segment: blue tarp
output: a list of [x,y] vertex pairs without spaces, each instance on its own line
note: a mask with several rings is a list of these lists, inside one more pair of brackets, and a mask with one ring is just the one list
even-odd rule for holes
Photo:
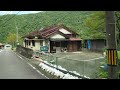
[[92,48],[91,47],[91,41],[89,40],[87,41],[88,45],[88,49]]

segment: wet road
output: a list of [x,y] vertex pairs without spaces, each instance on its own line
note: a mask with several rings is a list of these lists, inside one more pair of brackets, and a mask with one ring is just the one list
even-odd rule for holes
[[0,50],[0,79],[47,79],[46,77],[41,74],[40,73],[40,72],[33,67],[32,66],[32,65],[22,58],[20,57],[11,50]]

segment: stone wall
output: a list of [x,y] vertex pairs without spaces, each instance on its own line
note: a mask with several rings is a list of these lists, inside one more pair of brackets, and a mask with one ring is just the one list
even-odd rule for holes
[[31,58],[33,55],[33,50],[28,48],[26,48],[20,45],[18,45],[16,49],[17,52],[22,55],[28,58]]

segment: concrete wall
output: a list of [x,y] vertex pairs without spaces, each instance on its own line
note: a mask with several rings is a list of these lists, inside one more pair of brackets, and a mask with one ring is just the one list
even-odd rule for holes
[[31,58],[33,55],[33,50],[28,48],[22,47],[24,46],[17,45],[16,51],[20,54],[28,58]]

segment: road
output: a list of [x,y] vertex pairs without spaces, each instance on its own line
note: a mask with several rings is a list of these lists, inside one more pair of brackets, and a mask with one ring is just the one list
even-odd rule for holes
[[32,65],[22,58],[21,58],[15,53],[11,50],[0,50],[0,79],[48,79],[37,70],[33,67],[32,66]]

